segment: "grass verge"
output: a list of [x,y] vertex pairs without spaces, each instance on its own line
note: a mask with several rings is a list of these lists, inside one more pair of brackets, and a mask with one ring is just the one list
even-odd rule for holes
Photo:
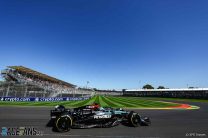
[[78,107],[91,104],[95,102],[100,104],[100,105],[104,107],[123,108],[162,108],[179,106],[180,105],[176,103],[157,101],[162,99],[155,100],[149,99],[148,99],[133,97],[122,97],[104,96],[95,96],[87,100],[79,101],[71,101],[53,102],[14,102],[0,101],[0,106],[55,106],[59,104],[61,104],[67,107]]

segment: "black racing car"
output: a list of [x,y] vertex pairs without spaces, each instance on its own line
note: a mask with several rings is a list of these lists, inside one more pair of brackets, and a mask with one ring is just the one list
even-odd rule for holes
[[142,117],[137,113],[133,111],[126,111],[120,108],[121,109],[105,108],[101,107],[97,104],[93,104],[91,105],[84,106],[77,108],[71,109],[67,109],[63,106],[61,105],[57,105],[54,110],[51,110],[51,118],[50,123],[56,131],[61,132],[66,132],[70,130],[72,128],[104,128],[116,126],[120,124],[124,124],[130,126],[136,127],[139,125],[143,125],[148,126],[152,123],[148,117]]

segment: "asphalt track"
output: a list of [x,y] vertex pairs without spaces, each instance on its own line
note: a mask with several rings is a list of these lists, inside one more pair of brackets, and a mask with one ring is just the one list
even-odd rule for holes
[[[187,103],[193,105],[199,106],[201,108],[197,110],[134,110],[142,115],[150,117],[152,122],[152,126],[140,126],[136,128],[121,125],[111,128],[104,128],[82,129],[71,129],[71,131],[66,133],[61,133],[53,132],[51,127],[45,127],[49,120],[49,111],[54,108],[48,107],[6,107],[0,106],[0,127],[35,127],[39,130],[43,132],[43,135],[39,137],[54,138],[64,137],[77,138],[93,138],[91,137],[100,138],[141,138],[139,137],[146,138],[167,138],[200,137],[208,137],[208,103],[186,102]],[[23,136],[17,136],[20,138]],[[33,135],[29,137],[34,137]]]

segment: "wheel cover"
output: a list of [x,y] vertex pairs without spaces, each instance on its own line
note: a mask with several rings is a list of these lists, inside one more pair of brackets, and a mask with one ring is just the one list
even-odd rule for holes
[[58,131],[62,132],[69,131],[71,127],[72,121],[70,117],[66,116],[64,117],[62,117],[58,118],[57,122],[56,123],[56,127],[58,130]]

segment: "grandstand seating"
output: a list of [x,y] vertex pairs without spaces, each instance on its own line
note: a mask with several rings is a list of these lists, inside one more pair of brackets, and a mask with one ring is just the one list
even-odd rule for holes
[[3,85],[2,83],[0,86],[0,96],[5,96],[26,97],[66,97],[73,96],[73,97],[78,95],[80,96],[84,96],[86,95],[91,96],[95,94],[102,95],[119,95],[123,94],[118,92],[112,91],[106,91],[102,90],[94,91],[93,89],[85,88],[76,88],[76,86],[72,84],[63,81],[39,72],[22,66],[8,66],[8,68],[2,71],[1,74],[6,81]]
[[143,89],[131,90],[127,90],[123,92],[123,95],[126,96],[132,96],[149,97],[165,97],[182,98],[193,98],[204,99],[208,99],[208,88],[187,88],[185,89]]
[[100,95],[122,95],[126,96],[157,97],[167,97],[190,98],[199,98],[208,99],[208,88],[195,88],[189,89],[191,88],[183,89],[140,89],[119,91],[111,90],[103,90],[84,88],[78,88],[74,85],[55,78],[22,66],[9,66],[9,67],[1,72],[2,77],[6,80],[5,82],[1,82],[0,87],[0,96],[4,96],[25,97],[67,97],[82,96],[89,95],[87,96]]
[[[28,68],[21,66],[10,66],[5,70],[1,72],[2,76],[8,81],[6,82],[10,82],[22,84],[35,86],[42,89],[42,91],[49,92],[46,96],[49,97],[55,97],[63,93],[68,94],[72,94],[72,92],[75,88],[75,85],[62,81],[44,74],[38,72]],[[40,92],[29,92],[25,95],[25,93],[24,96],[30,96],[44,95],[44,93]],[[13,93],[10,89],[10,95],[19,95],[17,94],[23,95],[21,92],[17,93]],[[6,96],[8,96],[7,94]]]

